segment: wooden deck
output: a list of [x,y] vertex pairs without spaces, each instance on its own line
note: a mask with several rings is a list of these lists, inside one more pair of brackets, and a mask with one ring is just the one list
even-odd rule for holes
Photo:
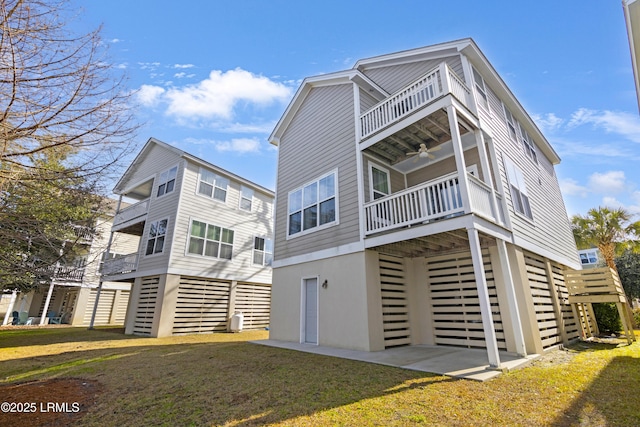
[[583,336],[591,336],[593,331],[598,332],[592,307],[592,303],[605,303],[610,302],[616,304],[622,323],[627,340],[629,344],[636,340],[633,330],[633,322],[630,307],[617,272],[612,269],[607,267],[602,268],[583,270],[573,270],[565,272],[565,280],[569,295],[569,303],[574,307],[576,314],[580,319]]

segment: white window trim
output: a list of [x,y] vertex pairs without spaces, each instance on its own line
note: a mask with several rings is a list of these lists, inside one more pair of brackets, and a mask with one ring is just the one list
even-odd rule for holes
[[[228,262],[234,262],[236,257],[235,248],[236,235],[237,233],[235,229],[212,223],[209,221],[194,217],[190,217],[189,220],[188,232],[186,238],[185,250],[184,251],[185,256],[197,258],[201,259],[214,260]],[[197,254],[189,252],[189,246],[191,238],[191,234],[192,226],[194,221],[202,222],[208,226],[215,226],[232,231],[233,231],[233,241],[231,244],[231,259],[210,256],[202,254]],[[218,255],[220,252],[220,247],[218,250]],[[205,245],[207,240],[205,236]],[[219,242],[220,245],[223,242]]]
[[538,165],[537,152],[535,145],[532,138],[528,132],[523,127],[521,123],[519,123],[520,132],[520,136],[522,140],[523,144],[523,148],[525,152],[526,157],[530,159],[534,164]]
[[[252,212],[255,200],[255,195],[254,197],[255,192],[253,189],[247,186],[243,185],[241,185],[240,189],[238,206],[239,210],[246,212]],[[244,188],[250,191],[251,191],[251,198],[250,200],[251,204],[250,209],[246,209],[242,208],[242,201],[246,199],[249,200],[243,196],[242,192]]]
[[[502,102],[505,117],[505,121],[507,129],[508,134],[510,139],[517,144],[520,144],[519,137],[519,122],[515,118],[509,109]],[[510,125],[513,126],[513,135],[511,135],[511,129]],[[509,116],[511,116],[511,121],[509,120]]]
[[[286,211],[287,219],[286,240],[292,239],[322,230],[339,225],[339,196],[338,192],[339,188],[339,183],[338,169],[333,170],[318,177],[318,178],[308,181],[292,190],[288,192],[287,197]],[[335,220],[331,222],[314,227],[307,230],[302,229],[301,231],[292,235],[289,234],[289,223],[290,219],[289,206],[290,195],[295,192],[302,189],[312,183],[317,182],[332,174],[335,175],[334,181],[335,215]]]
[[[218,203],[227,204],[229,193],[230,184],[231,180],[227,177],[219,174],[211,170],[201,166],[199,167],[197,184],[195,190],[195,195],[201,197],[214,201]],[[200,183],[203,182],[201,178],[202,176],[202,170],[205,170],[211,173],[216,177],[225,178],[228,182],[226,188],[219,186],[216,179],[214,182],[211,196],[208,196],[205,194],[200,193]],[[225,200],[223,201],[218,199],[214,197],[216,188],[223,189],[225,192]],[[204,183],[208,185],[212,185],[210,183],[206,182]]]
[[[158,185],[154,188],[156,188],[155,194],[156,198],[159,198],[174,192],[176,188],[177,179],[178,173],[178,169],[179,169],[178,165],[175,165],[163,171],[159,174],[158,181]],[[168,175],[170,171],[175,168],[176,170],[176,175],[173,179],[174,183],[171,191],[166,191],[166,186],[170,180],[168,179]],[[157,194],[161,185],[165,185],[165,191],[160,195]],[[164,182],[160,182],[161,175],[167,172],[167,178]]]
[[[389,170],[385,168],[380,166],[377,164],[370,161],[369,164],[369,190],[370,202],[375,200],[374,196],[373,177],[373,168],[374,168],[386,174],[387,179],[387,183],[389,187],[389,193],[385,195],[388,196],[391,194],[391,179]],[[378,192],[381,193],[383,192]]]
[[[266,246],[267,240],[270,240],[272,245],[273,245],[273,238],[262,235],[254,235],[252,242],[252,255],[251,259],[252,265],[261,265],[267,267],[272,267],[273,263],[273,246],[270,252],[266,251]],[[261,251],[263,255],[263,262],[260,264],[254,262],[256,249],[255,248],[255,238],[260,238],[265,240],[265,250]],[[266,254],[270,253],[271,255],[272,262],[271,265],[266,264]]]
[[[524,176],[520,167],[517,166],[512,160],[505,156],[504,159],[504,165],[507,178],[507,182],[509,186],[509,193],[511,197],[512,201],[512,207],[515,214],[533,224],[534,222],[533,215],[533,211],[530,198],[528,194],[527,188]],[[531,217],[522,212],[519,212],[516,208],[516,204],[513,199],[514,195],[512,189],[512,185],[516,188],[520,194],[526,197],[531,215]],[[510,166],[514,168],[523,178],[523,182],[521,183],[524,188],[521,188],[519,182],[513,183],[510,176],[509,169]]]
[[[169,229],[170,219],[169,217],[164,217],[149,223],[149,229],[147,230],[143,252],[145,257],[159,256],[165,253],[165,249],[169,243],[167,238]],[[146,253],[147,248],[149,240],[150,240],[149,233],[152,224],[162,222],[160,221],[166,220],[167,222],[165,233],[164,235],[165,237],[163,245],[163,248],[161,252],[156,252],[149,254]],[[154,246],[155,248],[155,243]]]
[[[480,101],[476,96],[476,104],[490,113],[491,112],[490,108],[489,95],[486,84],[485,83],[484,78],[478,70],[474,67],[472,67],[472,76],[476,87],[476,91],[482,92],[478,96],[483,99]],[[476,73],[480,80],[476,80]],[[483,98],[481,94],[485,94]]]

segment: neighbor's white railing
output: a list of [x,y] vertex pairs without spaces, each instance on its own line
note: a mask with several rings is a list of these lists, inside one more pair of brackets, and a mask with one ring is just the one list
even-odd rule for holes
[[407,189],[365,204],[366,234],[376,233],[451,215],[462,213],[464,209],[460,192],[457,172]]
[[137,252],[136,253],[124,255],[111,259],[105,261],[102,267],[102,274],[107,275],[122,274],[131,272],[137,270],[138,258],[139,256]]
[[411,114],[420,108],[432,102],[441,96],[451,93],[466,106],[468,102],[471,92],[464,83],[446,63],[442,62],[419,79],[408,86],[372,107],[372,108],[360,116],[361,134],[362,140]]
[[149,199],[147,199],[142,201],[123,209],[115,215],[113,223],[114,227],[136,218],[140,217],[147,214],[149,205]]

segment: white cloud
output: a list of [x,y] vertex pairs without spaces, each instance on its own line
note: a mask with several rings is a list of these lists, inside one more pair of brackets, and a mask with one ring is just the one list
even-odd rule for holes
[[640,143],[640,117],[636,114],[625,112],[617,112],[605,110],[601,111],[582,108],[573,113],[567,127],[571,128],[587,124],[604,129],[606,132],[619,134],[632,141]]
[[577,181],[573,179],[568,178],[559,181],[560,188],[563,195],[568,196],[566,195],[573,196],[578,196],[582,198],[586,197],[590,190],[587,187],[579,185]]
[[192,64],[175,64],[174,63],[173,68],[178,69],[185,69],[192,68],[195,66]]
[[533,119],[543,132],[551,132],[556,130],[560,128],[564,124],[565,120],[557,116],[553,113],[548,113],[544,115],[538,115],[536,114],[532,116]]
[[290,88],[280,83],[275,82],[265,77],[237,68],[226,72],[215,70],[211,72],[208,78],[196,84],[178,88],[169,89],[165,95],[168,102],[167,114],[185,118],[219,118],[228,119],[232,117],[234,107],[241,101],[257,104],[268,104],[276,100],[286,100],[290,95]]
[[182,78],[191,78],[195,76],[195,74],[188,74],[185,72],[179,72],[174,74],[174,77],[177,78],[181,79]]
[[147,106],[151,106],[157,103],[161,95],[166,91],[162,87],[150,85],[142,85],[137,93],[137,98],[141,104]]
[[603,173],[594,172],[589,178],[589,187],[592,191],[603,194],[619,193],[623,191],[626,185],[625,180],[625,175],[623,171],[610,171]]
[[214,141],[214,146],[217,151],[224,152],[249,153],[254,153],[260,151],[260,143],[258,139],[254,138],[238,138],[227,141]]
[[116,38],[112,39],[111,38],[110,42],[115,44],[116,43],[123,42],[124,40]]

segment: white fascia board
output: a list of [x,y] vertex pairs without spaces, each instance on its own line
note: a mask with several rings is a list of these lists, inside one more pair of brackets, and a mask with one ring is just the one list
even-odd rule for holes
[[[113,192],[116,194],[122,194],[128,192],[121,188],[121,187],[129,174],[129,172],[134,170],[135,166],[139,164],[151,149],[153,145],[156,145],[173,152],[180,157],[186,153],[179,149],[161,141],[153,137],[150,137],[119,180],[113,188]],[[130,185],[127,189],[129,190],[146,181],[144,180],[134,185]]]
[[346,70],[328,74],[305,78],[292,99],[284,113],[281,117],[268,139],[269,143],[278,146],[282,135],[288,127],[294,117],[309,93],[313,88],[355,83],[361,85],[368,90],[372,89],[383,94],[387,94],[380,87],[356,70]]
[[554,165],[560,163],[560,158],[536,124],[506,84],[486,57],[475,43],[472,41],[460,51],[470,60],[472,64],[480,73],[491,88],[516,117],[519,122],[523,124],[528,132],[538,141],[543,144],[537,144],[544,153]]
[[294,256],[278,260],[273,260],[273,269],[310,262],[344,255],[364,251],[365,247],[362,241],[357,241],[357,242],[330,248],[314,252]]
[[466,38],[432,45],[369,58],[358,60],[353,68],[358,70],[378,68],[404,64],[419,61],[433,59],[450,56],[455,54],[473,41],[469,38]]

